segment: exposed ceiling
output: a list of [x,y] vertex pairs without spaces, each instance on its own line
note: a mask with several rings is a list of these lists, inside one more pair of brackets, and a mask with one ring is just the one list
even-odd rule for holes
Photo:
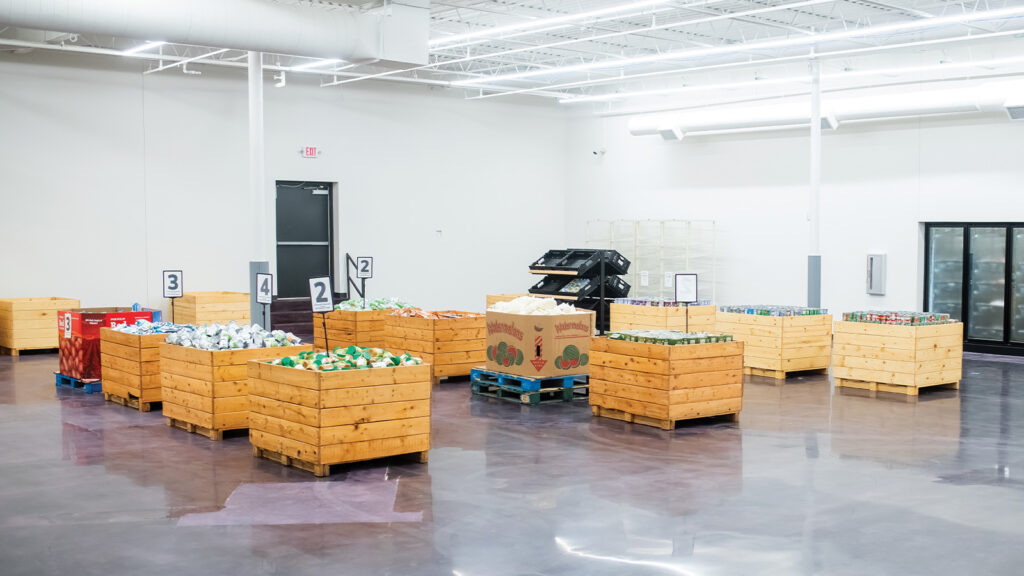
[[[719,86],[759,90],[772,85],[783,91],[808,80],[808,61],[820,62],[824,82],[854,86],[903,81],[1024,73],[1024,1],[869,0],[434,0],[430,8],[431,28],[428,65],[400,69],[378,63],[325,61],[284,55],[265,55],[265,63],[276,71],[321,75],[324,87],[341,89],[361,81],[380,80],[426,83],[463,89],[468,98],[493,98],[525,94],[570,101],[595,101],[608,108],[655,97],[664,99],[704,90],[710,99],[721,98]],[[198,70],[205,64],[245,66],[244,51],[166,44],[135,53],[136,57],[154,58],[151,70]],[[146,39],[101,38],[0,28],[0,37],[20,39],[26,49],[37,43],[84,46],[116,53],[145,43]],[[337,9],[342,2],[274,0],[321,10]],[[377,3],[361,3],[361,10],[388,10]]]

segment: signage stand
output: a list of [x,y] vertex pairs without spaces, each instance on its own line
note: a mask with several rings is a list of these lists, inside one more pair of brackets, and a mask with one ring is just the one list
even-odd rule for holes
[[175,320],[174,305],[176,299],[183,296],[183,275],[181,270],[165,270],[162,272],[163,286],[163,298],[170,299],[171,311],[171,321],[173,324]]
[[[373,257],[357,257],[353,259],[349,253],[346,253],[346,290],[350,289],[359,297],[363,299],[363,306],[366,307],[366,280],[373,277]],[[354,268],[356,273],[355,278],[360,281],[358,285],[352,278],[351,269]]]
[[334,306],[333,301],[333,297],[331,288],[332,284],[330,277],[309,278],[310,291],[312,310],[314,314],[318,313],[321,315],[322,325],[324,332],[324,338],[325,348],[330,351],[326,322],[326,314],[332,311]]
[[675,301],[684,303],[686,310],[685,331],[689,332],[688,322],[689,320],[689,305],[699,302],[698,295],[698,275],[694,273],[681,273],[675,275]]

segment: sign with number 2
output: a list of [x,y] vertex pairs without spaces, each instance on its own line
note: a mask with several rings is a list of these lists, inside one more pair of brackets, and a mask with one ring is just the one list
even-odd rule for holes
[[309,278],[311,302],[312,304],[312,311],[316,313],[329,312],[333,310],[333,305],[330,277]]

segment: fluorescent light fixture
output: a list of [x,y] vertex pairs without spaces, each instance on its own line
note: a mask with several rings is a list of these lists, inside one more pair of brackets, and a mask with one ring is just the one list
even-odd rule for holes
[[758,86],[778,85],[782,84],[807,83],[811,81],[810,75],[797,77],[743,81],[730,83],[698,85],[655,90],[615,93],[562,99],[558,102],[565,104],[606,101],[645,96],[668,95],[715,90],[727,90]]
[[[478,39],[487,39],[511,32],[540,28],[570,22],[575,22],[612,14],[617,14],[669,3],[672,0],[641,0],[641,1],[584,12],[553,17],[532,20],[519,23],[432,39],[428,42],[431,47],[447,45],[467,40]],[[701,6],[721,2],[725,0],[703,0],[681,5],[676,7],[683,8],[690,6]]]
[[[906,118],[989,112],[1004,110],[1013,117],[1013,102],[1024,102],[1016,99],[1024,96],[1024,81],[988,82],[974,87],[937,90],[914,90],[895,94],[890,93],[823,101],[821,113],[822,129],[835,129],[841,124]],[[691,110],[682,113],[638,116],[629,120],[629,132],[635,136],[658,135],[667,139],[666,134],[675,130],[687,136],[732,131],[746,131],[769,128],[778,129],[809,126],[811,116],[809,107],[805,103],[787,102],[778,104],[762,104],[737,107],[714,107]]]
[[697,49],[690,49],[638,57],[610,59],[568,66],[457,81],[452,85],[463,86],[492,82],[529,79],[553,74],[588,71],[592,70],[658,62],[677,59],[690,59],[709,56],[818,44],[833,41],[882,35],[985,20],[1016,18],[1024,15],[1024,5],[985,11],[969,12],[948,16],[846,30],[799,37]]
[[309,62],[296,66],[289,67],[289,70],[294,71],[302,71],[338,63],[343,61],[339,59],[326,59],[324,60],[317,60]]
[[167,43],[168,42],[162,41],[152,41],[136,46],[126,50],[122,51],[122,55],[130,55],[150,50],[150,49],[158,47]]
[[[591,102],[600,102],[640,97],[666,95],[674,95],[713,90],[724,90],[773,85],[807,83],[811,81],[810,75],[784,78],[744,81],[729,83],[698,85],[642,91],[615,93],[567,98],[559,100],[560,103],[569,104]],[[880,76],[899,76],[923,72],[959,70],[973,68],[995,68],[1008,65],[1024,63],[1024,56],[995,59],[887,68],[858,70],[826,74],[821,75],[822,80],[840,80],[856,78]]]

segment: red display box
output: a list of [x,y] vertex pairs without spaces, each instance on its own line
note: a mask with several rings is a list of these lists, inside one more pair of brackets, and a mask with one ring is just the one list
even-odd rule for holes
[[58,314],[59,368],[62,375],[78,379],[97,379],[101,377],[100,358],[100,328],[123,324],[133,324],[139,320],[154,321],[154,312],[159,319],[159,311],[147,309],[135,311],[130,308],[88,308],[61,310]]

